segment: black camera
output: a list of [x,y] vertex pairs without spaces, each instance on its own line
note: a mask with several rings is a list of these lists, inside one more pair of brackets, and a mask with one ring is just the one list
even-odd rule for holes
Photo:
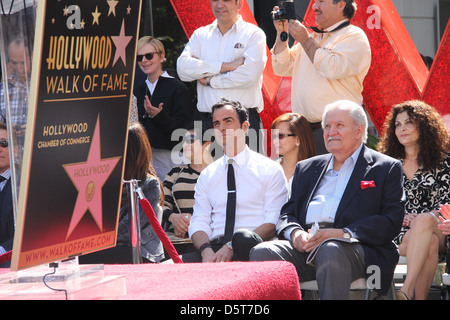
[[297,20],[295,6],[293,0],[286,0],[280,5],[279,10],[276,11],[272,13],[272,19],[275,20]]

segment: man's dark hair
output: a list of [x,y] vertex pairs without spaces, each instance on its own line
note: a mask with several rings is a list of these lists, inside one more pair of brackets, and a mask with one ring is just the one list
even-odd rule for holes
[[212,115],[214,114],[215,110],[216,110],[228,105],[232,107],[236,112],[239,118],[240,123],[241,127],[242,125],[245,121],[248,121],[248,113],[247,109],[240,104],[240,102],[228,100],[229,99],[222,98],[220,101],[213,105],[212,110]]
[[356,9],[356,5],[354,2],[354,0],[333,0],[333,3],[336,4],[340,2],[340,1],[344,1],[346,4],[345,9],[344,7],[343,13],[344,17],[348,18],[349,19],[353,18],[354,14],[355,16]]

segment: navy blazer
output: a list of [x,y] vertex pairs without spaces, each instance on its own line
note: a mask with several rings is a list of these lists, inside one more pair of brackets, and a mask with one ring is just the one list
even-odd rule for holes
[[[146,130],[151,146],[154,148],[171,150],[180,141],[172,141],[171,138],[173,131],[180,128],[185,128],[193,121],[194,107],[193,99],[189,90],[185,84],[176,78],[159,77],[158,82],[155,88],[153,95],[150,95],[147,85],[145,81],[136,86],[133,92],[137,99],[137,104],[139,120]],[[146,95],[148,96],[153,106],[158,107],[160,103],[163,103],[162,111],[152,119],[145,112],[144,101]]]
[[[12,195],[11,179],[8,180],[0,195],[0,244],[7,252],[12,250],[13,246],[14,234],[15,229],[13,208]],[[10,266],[10,262],[6,262],[0,265],[1,268]]]
[[[404,215],[405,197],[403,187],[403,169],[399,161],[363,146],[336,213],[334,225],[335,228],[347,228],[353,232],[355,238],[358,239],[364,250],[366,268],[370,266],[379,266],[381,273],[381,288],[380,293],[386,294],[390,287],[395,267],[398,262],[399,254],[393,240],[400,232]],[[293,179],[291,197],[283,207],[276,228],[277,234],[280,239],[284,239],[284,231],[288,228],[294,226],[304,229],[308,205],[316,189],[332,158],[331,154],[317,156],[300,162],[296,166]],[[374,181],[374,187],[361,187],[361,181]],[[372,275],[373,271],[371,269],[367,276]]]

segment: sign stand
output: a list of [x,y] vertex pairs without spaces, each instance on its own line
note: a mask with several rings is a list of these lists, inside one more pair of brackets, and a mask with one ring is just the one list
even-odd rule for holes
[[124,184],[126,185],[128,207],[130,232],[130,241],[132,248],[132,264],[138,264],[142,263],[141,253],[140,230],[140,218],[138,208],[138,203],[137,194],[138,184],[139,180],[131,179],[133,180],[124,180]]
[[104,268],[103,264],[89,265],[78,264],[78,257],[70,259],[38,266],[15,272],[11,272],[0,276],[0,300],[35,300],[53,299],[57,298],[69,300],[79,300],[104,299],[113,298],[126,295],[126,285],[124,276],[105,276],[104,272]]
[[[27,41],[19,42],[23,52],[33,52],[32,57],[25,55],[32,62],[30,87],[27,99],[26,130],[23,147],[23,159],[20,164],[20,177],[13,177],[21,186],[12,198],[17,198],[14,242],[12,247],[11,270],[17,271],[45,264],[45,271],[36,275],[40,277],[47,273],[49,263],[110,248],[116,246],[126,151],[128,126],[136,60],[136,53],[141,7],[141,1],[131,0],[101,2],[84,0],[77,1],[77,5],[55,0],[39,0],[36,4],[34,35]],[[12,86],[20,70],[15,71],[9,66],[11,81],[7,83]],[[7,49],[19,40],[1,39]],[[11,29],[4,16],[5,24],[0,19],[0,25]],[[8,60],[2,54],[2,62],[7,65]],[[57,275],[62,267],[58,261]],[[7,107],[16,112],[11,103]],[[17,118],[10,116],[10,122]]]

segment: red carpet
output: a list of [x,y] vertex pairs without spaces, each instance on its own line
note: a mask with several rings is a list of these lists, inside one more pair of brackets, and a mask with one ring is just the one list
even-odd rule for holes
[[104,265],[105,275],[126,275],[127,296],[118,298],[137,300],[141,299],[160,300],[300,300],[301,296],[297,273],[293,265],[286,262],[231,262],[233,263],[197,264],[111,265]]
[[[181,264],[151,264],[129,265],[104,265],[104,275],[107,277],[120,275],[125,277],[126,295],[112,298],[123,300],[301,300],[301,293],[297,274],[293,265],[286,262],[275,261],[271,262],[248,262]],[[52,300],[64,299],[64,292],[55,293],[42,285],[38,287],[41,293],[35,296],[21,297],[16,298],[31,300],[37,299]],[[108,299],[112,297],[103,293],[100,287],[94,292],[89,291],[85,298],[80,294],[80,299]],[[10,272],[10,268],[0,269],[0,275]]]

